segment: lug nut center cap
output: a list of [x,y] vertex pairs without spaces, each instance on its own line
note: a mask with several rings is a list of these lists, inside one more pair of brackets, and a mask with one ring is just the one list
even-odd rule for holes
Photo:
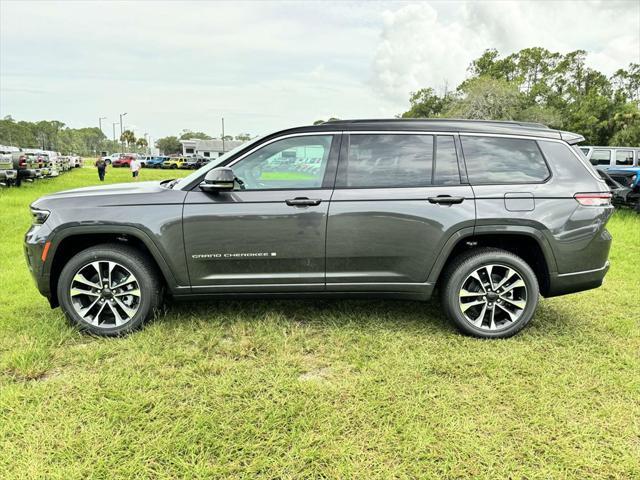
[[487,295],[488,300],[493,301],[497,300],[499,296],[498,294],[492,291],[490,292],[488,292]]

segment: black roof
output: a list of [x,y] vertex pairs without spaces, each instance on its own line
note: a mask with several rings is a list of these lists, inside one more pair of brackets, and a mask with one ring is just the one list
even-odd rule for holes
[[392,119],[366,119],[334,120],[311,126],[301,127],[285,130],[289,133],[316,131],[333,131],[337,129],[345,131],[394,131],[398,130],[407,131],[417,131],[504,134],[509,135],[520,135],[545,138],[561,139],[573,144],[585,140],[578,134],[554,130],[540,123],[509,121],[446,119],[415,119],[396,118]]

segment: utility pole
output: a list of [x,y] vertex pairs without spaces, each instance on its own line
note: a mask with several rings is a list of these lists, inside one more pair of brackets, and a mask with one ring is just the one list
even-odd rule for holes
[[119,122],[114,122],[112,123],[113,131],[113,138],[114,148],[116,144],[116,132],[115,127],[118,123]]
[[[99,117],[99,128],[102,135],[104,135],[102,128],[102,120],[108,118],[106,117]],[[98,142],[98,147],[100,146],[102,142],[102,139],[101,136]]]
[[222,117],[222,154],[226,153],[225,152],[225,132],[224,121],[224,117]]
[[120,124],[121,142],[121,148],[122,152],[120,153],[124,153],[124,141],[122,140],[123,128],[123,124],[122,119],[126,114],[127,116],[127,112],[120,114]]

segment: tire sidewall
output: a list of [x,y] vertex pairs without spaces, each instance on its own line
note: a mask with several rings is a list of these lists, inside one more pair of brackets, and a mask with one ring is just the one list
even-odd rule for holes
[[[537,308],[539,293],[538,281],[533,271],[528,264],[519,258],[511,254],[498,252],[492,253],[487,252],[465,262],[457,270],[452,273],[445,291],[446,308],[455,324],[466,333],[481,338],[507,338],[517,333],[529,323]],[[463,283],[472,272],[487,264],[495,264],[507,266],[517,271],[526,284],[527,294],[527,304],[518,321],[506,328],[495,331],[481,329],[473,325],[466,319],[459,306],[459,293]]]
[[[155,295],[153,282],[148,273],[136,258],[120,251],[107,249],[100,251],[93,248],[78,254],[69,261],[62,270],[58,283],[57,290],[58,299],[63,310],[70,320],[84,330],[104,336],[115,336],[130,332],[140,327],[152,311],[154,307],[153,296]],[[141,300],[136,314],[125,325],[106,328],[96,326],[86,322],[75,310],[70,297],[69,292],[72,279],[79,269],[94,261],[112,261],[118,263],[128,269],[137,280],[141,293]]]

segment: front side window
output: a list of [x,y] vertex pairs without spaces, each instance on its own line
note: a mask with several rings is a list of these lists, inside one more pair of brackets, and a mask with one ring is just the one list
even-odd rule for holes
[[460,136],[468,175],[470,183],[475,184],[535,183],[544,182],[550,175],[549,169],[535,140],[523,139],[474,136]]
[[597,149],[593,151],[590,161],[593,165],[609,165],[611,158],[611,152],[612,151],[608,150]]
[[349,138],[349,147],[346,161],[341,160],[339,168],[336,186],[345,188],[421,187],[431,184],[434,148],[434,140],[432,135],[408,134],[351,134]]
[[321,188],[333,139],[332,135],[318,135],[316,136],[306,136],[292,137],[276,141],[265,146],[249,155],[232,166],[234,173],[241,183],[242,188],[252,190],[285,189],[300,189]]
[[633,151],[629,150],[617,150],[616,153],[616,165],[633,165]]

